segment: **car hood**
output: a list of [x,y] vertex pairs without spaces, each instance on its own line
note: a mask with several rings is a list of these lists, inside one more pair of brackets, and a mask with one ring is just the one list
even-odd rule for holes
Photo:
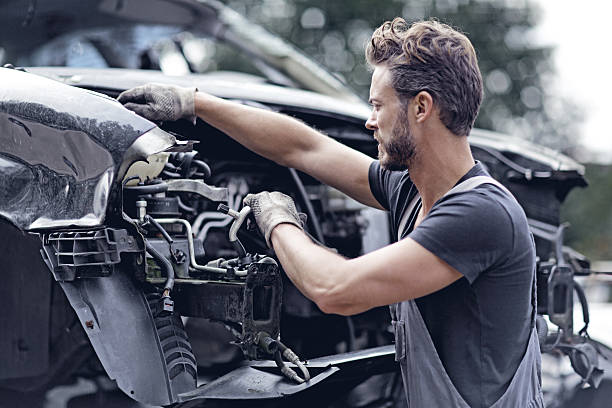
[[[311,111],[323,116],[332,116],[356,124],[364,124],[370,113],[369,105],[362,101],[347,101],[313,92],[267,84],[258,77],[230,72],[220,72],[205,74],[195,74],[184,76],[168,76],[156,71],[115,69],[62,68],[50,67],[27,68],[33,73],[63,82],[67,84],[91,89],[108,91],[112,94],[149,82],[159,82],[170,83],[181,86],[195,86],[201,90],[223,98],[258,102],[268,105],[275,105],[281,107],[289,107],[293,110]],[[579,176],[584,176],[584,166],[562,153],[530,142],[524,139],[496,132],[479,129],[473,129],[469,137],[471,145],[491,149],[508,154],[521,156],[542,164],[554,171],[574,173]]]
[[90,227],[101,225],[107,210],[110,198],[118,189],[117,180],[121,180],[130,165],[151,155],[174,147],[177,143],[175,137],[161,130],[153,123],[127,110],[115,100],[104,95],[65,85],[40,76],[12,69],[0,68],[0,79],[3,85],[0,89],[0,207],[0,215],[22,230],[32,230],[73,226]]
[[272,71],[280,72],[283,77],[290,79],[292,83],[306,89],[349,101],[361,100],[353,91],[320,65],[280,38],[270,33],[216,0],[52,0],[41,2],[25,2],[18,0],[9,0],[0,3],[0,46],[4,48],[6,62],[12,62],[20,55],[29,53],[37,47],[64,34],[86,29],[125,26],[137,24],[168,25],[178,26],[185,30],[219,39],[264,64]]
[[340,116],[347,120],[364,123],[369,113],[369,106],[363,101],[347,101],[314,92],[268,84],[259,77],[233,72],[217,72],[202,74],[194,74],[183,76],[168,76],[158,71],[146,70],[79,68],[49,67],[27,67],[29,72],[56,80],[66,84],[84,88],[107,91],[111,94],[115,94],[129,88],[151,82],[160,82],[183,86],[195,86],[200,90],[223,98],[247,101],[254,101],[270,105],[289,106],[300,109],[313,110],[325,115],[335,115]]

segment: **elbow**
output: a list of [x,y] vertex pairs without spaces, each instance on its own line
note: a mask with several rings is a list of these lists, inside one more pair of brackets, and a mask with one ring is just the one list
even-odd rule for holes
[[356,313],[355,310],[355,305],[351,304],[346,298],[346,294],[342,290],[334,289],[324,289],[319,291],[313,296],[312,300],[316,303],[320,310],[326,314],[334,314],[348,316]]

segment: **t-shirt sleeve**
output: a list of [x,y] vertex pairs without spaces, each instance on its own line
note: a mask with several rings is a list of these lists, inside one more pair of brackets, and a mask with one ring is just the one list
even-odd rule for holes
[[506,260],[514,247],[514,234],[512,221],[508,213],[499,202],[480,192],[476,190],[450,197],[434,206],[428,215],[415,230],[408,234],[411,238],[444,261],[466,277],[471,285],[482,272]]
[[386,171],[382,169],[378,160],[374,160],[369,167],[369,175],[368,173],[370,189],[376,199],[386,210],[390,210],[389,201],[389,194],[388,189],[390,172]]

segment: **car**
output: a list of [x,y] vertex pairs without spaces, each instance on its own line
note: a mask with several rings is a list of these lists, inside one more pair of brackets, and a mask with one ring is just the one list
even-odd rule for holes
[[[0,325],[0,393],[6,401],[27,401],[30,406],[40,405],[49,391],[83,378],[94,378],[100,389],[118,390],[120,396],[151,406],[193,407],[199,404],[277,406],[300,403],[321,406],[400,406],[404,403],[386,307],[351,317],[326,315],[297,291],[285,275],[241,204],[246,193],[279,189],[294,198],[299,210],[307,215],[306,229],[317,241],[350,258],[389,244],[391,236],[387,213],[366,207],[310,177],[257,156],[201,120],[153,123],[132,113],[115,100],[121,91],[150,82],[192,86],[223,98],[291,115],[371,157],[377,156],[376,142],[364,125],[370,108],[356,93],[301,52],[214,0],[73,0],[23,3],[13,0],[0,4],[0,53],[10,65],[0,69],[0,237],[0,256],[3,260]],[[538,262],[538,326],[542,351],[552,358],[571,362],[574,373],[566,379],[545,368],[545,396],[550,406],[565,406],[581,398],[601,398],[609,392],[611,348],[588,337],[588,301],[573,277],[591,273],[588,259],[563,244],[564,225],[560,221],[560,207],[571,189],[586,186],[583,166],[558,152],[506,135],[475,128],[469,137],[474,157],[514,194],[526,212],[536,243]],[[584,313],[585,329],[575,332],[573,319],[574,295],[576,291]],[[591,390],[564,391],[567,384],[589,386]]]

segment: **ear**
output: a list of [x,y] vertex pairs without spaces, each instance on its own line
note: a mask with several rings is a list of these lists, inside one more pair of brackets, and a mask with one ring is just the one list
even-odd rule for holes
[[434,107],[433,99],[430,93],[426,91],[420,91],[413,99],[413,108],[417,123],[422,123],[426,121],[433,113]]

